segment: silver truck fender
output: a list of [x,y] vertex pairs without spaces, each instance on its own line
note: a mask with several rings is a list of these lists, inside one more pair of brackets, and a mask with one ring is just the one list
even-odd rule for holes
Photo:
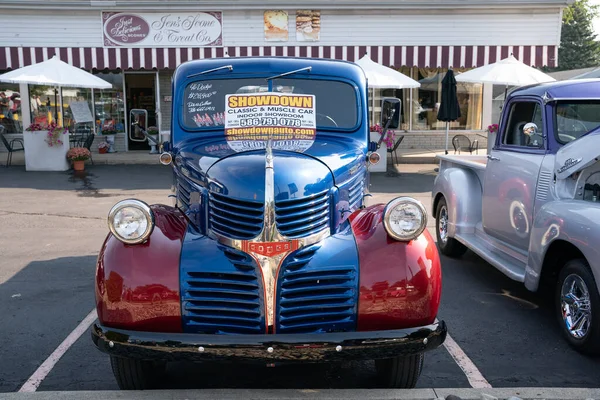
[[454,237],[456,232],[465,233],[473,233],[478,222],[480,222],[482,213],[482,185],[476,173],[472,170],[465,166],[444,168],[445,161],[442,161],[440,171],[434,182],[434,187],[432,193],[432,215],[437,218],[436,211],[438,203],[442,196],[444,197],[448,206],[449,217],[448,226],[448,233],[450,237]]
[[579,200],[559,200],[544,204],[536,214],[533,223],[530,240],[528,260],[525,277],[525,285],[529,290],[536,291],[538,288],[547,256],[554,258],[557,252],[549,253],[554,246],[561,245],[563,250],[565,245],[576,250],[583,255],[590,266],[597,285],[600,291],[600,247],[599,243],[600,235],[600,204]]

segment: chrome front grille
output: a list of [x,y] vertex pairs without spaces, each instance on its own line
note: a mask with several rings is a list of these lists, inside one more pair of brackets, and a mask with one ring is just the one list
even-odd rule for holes
[[284,263],[279,273],[278,320],[277,333],[311,333],[349,331],[355,328],[355,321],[357,298],[357,274],[355,266],[326,266],[320,265],[316,268],[310,268],[309,262],[320,246],[314,245],[298,251],[289,257]]
[[210,226],[212,230],[226,237],[247,240],[255,237],[262,231],[264,216],[264,206],[261,202],[256,202],[236,199],[223,195],[211,192],[209,196],[210,208],[210,217],[209,215]]
[[261,297],[262,285],[257,274],[256,264],[250,256],[236,250],[219,246],[235,268],[217,272],[206,270],[190,270],[184,271],[182,294],[184,324],[187,332],[214,334],[253,334],[264,333],[264,319],[262,315],[263,304]]
[[330,222],[330,210],[329,191],[327,190],[314,195],[297,199],[280,200],[275,202],[275,209],[277,228],[282,235],[292,238],[304,237],[321,231],[328,227]]

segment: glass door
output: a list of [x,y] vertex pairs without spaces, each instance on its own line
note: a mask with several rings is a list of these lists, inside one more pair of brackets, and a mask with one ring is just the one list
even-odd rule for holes
[[[142,109],[147,111],[148,115],[147,121],[139,121],[145,124],[142,128],[147,129],[152,126],[157,126],[156,101],[156,73],[125,73],[125,88],[127,95],[127,110],[138,109]],[[146,137],[137,129],[133,129],[129,123],[128,132],[128,146],[129,150],[149,150],[150,146]]]

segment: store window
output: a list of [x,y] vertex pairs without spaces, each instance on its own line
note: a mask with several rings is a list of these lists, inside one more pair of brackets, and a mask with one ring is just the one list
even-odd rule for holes
[[96,75],[100,78],[112,84],[112,89],[94,90],[94,105],[96,132],[100,133],[103,127],[110,126],[114,127],[119,132],[125,132],[125,112],[123,90],[123,74],[102,73]]
[[62,88],[62,94],[63,110],[64,114],[63,121],[63,126],[67,127],[70,132],[86,133],[93,132],[94,127],[92,109],[92,89],[76,88]]
[[58,91],[53,86],[39,85],[29,85],[30,109],[32,123],[36,123],[42,125],[47,125],[59,119],[60,121],[61,113],[60,106],[58,103]]
[[10,84],[0,83],[0,125],[5,128],[4,133],[22,133],[23,129],[22,123],[21,102],[21,96],[19,92],[19,85],[15,84]]
[[[412,130],[442,130],[446,128],[446,123],[436,120],[441,101],[442,89],[442,82],[448,69],[418,68],[412,68],[410,76],[421,84],[420,88],[412,90],[411,110]],[[483,85],[457,82],[457,96],[462,116],[456,121],[450,123],[450,129],[457,130],[482,130],[482,111]],[[455,74],[459,74],[463,70],[454,70]]]

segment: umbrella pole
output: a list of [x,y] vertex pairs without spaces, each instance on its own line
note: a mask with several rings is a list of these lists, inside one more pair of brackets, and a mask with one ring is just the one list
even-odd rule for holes
[[448,152],[448,147],[449,129],[449,122],[447,122],[446,124],[446,128],[445,145],[445,153],[447,156]]
[[55,105],[54,120],[57,125],[58,125],[58,98],[57,100],[58,91],[55,87],[54,89],[54,97]]

